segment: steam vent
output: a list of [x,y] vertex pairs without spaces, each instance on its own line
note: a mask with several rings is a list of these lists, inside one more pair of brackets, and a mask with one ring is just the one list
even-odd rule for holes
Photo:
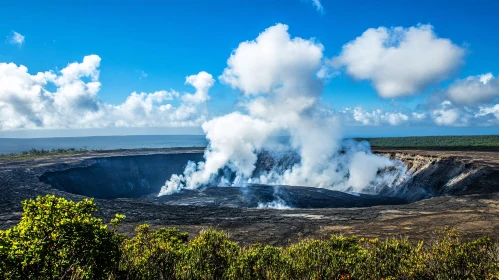
[[[494,226],[499,220],[497,213],[499,205],[494,203],[499,189],[499,156],[493,152],[451,152],[388,150],[374,151],[375,155],[382,156],[399,163],[396,177],[392,177],[390,186],[378,185],[363,192],[331,188],[255,183],[237,183],[237,175],[221,170],[217,180],[197,188],[183,188],[169,194],[158,196],[167,181],[175,174],[182,174],[189,161],[198,162],[203,160],[203,148],[172,148],[168,149],[127,150],[102,152],[91,152],[58,158],[16,162],[5,162],[0,165],[0,184],[2,188],[0,226],[6,229],[19,221],[21,200],[49,193],[77,200],[86,197],[93,197],[99,206],[98,216],[109,218],[117,212],[128,216],[121,230],[130,233],[135,225],[146,222],[156,226],[175,226],[195,234],[201,229],[210,226],[228,230],[235,240],[245,243],[259,242],[275,244],[286,244],[303,236],[323,237],[335,232],[374,237],[404,234],[409,236],[426,237],[442,226],[454,226],[466,236],[470,236],[496,233],[499,229]],[[281,155],[277,158],[261,152],[258,158],[254,172],[261,176],[281,166],[294,164],[294,155]],[[384,172],[395,174],[394,168],[377,170],[377,178]],[[227,180],[232,183],[223,185]]]

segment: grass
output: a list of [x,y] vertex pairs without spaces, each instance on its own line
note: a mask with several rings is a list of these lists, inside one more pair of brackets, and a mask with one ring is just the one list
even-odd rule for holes
[[123,151],[136,150],[145,151],[143,152],[151,151],[155,151],[165,149],[186,150],[199,149],[203,149],[206,147],[199,147],[194,146],[190,147],[154,148],[119,149],[106,150],[100,149],[92,149],[82,148],[78,149],[74,148],[64,149],[53,149],[49,150],[41,149],[33,149],[17,153],[4,154],[0,154],[0,162],[24,161],[31,160],[39,159],[52,158],[63,156],[82,154],[91,153],[106,153]]
[[49,158],[69,155],[80,154],[90,152],[85,148],[76,149],[74,148],[67,149],[53,149],[49,150],[41,149],[40,150],[36,149],[32,149],[28,151],[24,151],[19,153],[0,154],[0,161],[21,161],[37,159],[45,158]]

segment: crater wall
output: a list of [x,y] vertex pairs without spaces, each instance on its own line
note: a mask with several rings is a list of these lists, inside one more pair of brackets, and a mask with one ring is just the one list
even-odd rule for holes
[[[256,186],[244,188],[217,188],[213,187],[192,191],[184,191],[178,195],[158,200],[164,203],[175,205],[196,205],[256,207],[262,202],[269,203],[275,200],[280,200],[292,207],[317,208],[328,207],[361,207],[366,206],[407,203],[433,197],[499,191],[499,175],[497,169],[491,168],[486,164],[465,158],[405,152],[379,152],[378,153],[403,162],[407,167],[406,179],[398,187],[384,188],[379,194],[358,196],[322,189],[285,186]],[[40,181],[66,192],[90,197],[110,199],[115,198],[154,198],[166,181],[174,174],[181,174],[188,161],[202,161],[204,156],[201,152],[190,153],[134,155],[86,159],[83,164],[73,168],[46,172],[40,177]],[[281,158],[279,162],[274,162],[262,155],[257,163],[257,169],[268,169],[269,165],[278,164],[292,165],[296,160],[293,156]]]
[[380,153],[388,157],[402,161],[407,166],[407,173],[406,180],[398,188],[388,189],[384,189],[381,194],[392,196],[402,197],[411,202],[433,197],[449,195],[457,195],[487,193],[495,192],[499,191],[499,173],[497,164],[493,162],[488,162],[478,158],[469,158],[456,155],[444,156],[437,154],[433,155],[429,152],[414,153],[405,151],[400,152]]
[[136,198],[152,194],[157,194],[166,181],[173,174],[181,174],[185,166],[189,160],[200,161],[204,158],[202,153],[179,153],[173,154],[141,155],[112,157],[91,159],[87,161],[84,167],[71,168],[63,171],[49,172],[44,173],[40,178],[41,181],[61,190],[71,193],[98,198]]

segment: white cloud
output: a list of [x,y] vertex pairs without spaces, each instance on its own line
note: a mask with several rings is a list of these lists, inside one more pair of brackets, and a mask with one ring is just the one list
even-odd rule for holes
[[321,0],[311,0],[313,5],[316,9],[318,12],[323,13],[324,11],[324,9],[320,1]]
[[460,105],[469,105],[467,106],[476,105],[482,103],[489,102],[499,97],[499,78],[493,76],[491,72],[483,75],[474,76],[470,76],[465,79],[457,81],[450,85],[446,92],[449,99]]
[[464,50],[447,39],[437,37],[431,25],[419,25],[414,27],[406,28],[398,27],[392,28],[380,27],[376,29],[370,28],[354,40],[344,45],[341,53],[330,62],[336,67],[344,67],[347,73],[356,79],[371,81],[381,97],[388,98],[394,98],[418,93],[430,85],[441,81],[449,77],[463,62]]
[[408,121],[409,117],[406,115],[399,112],[400,113],[391,113],[387,115],[388,122],[392,125],[399,125],[403,123]]
[[499,104],[475,107],[467,107],[457,106],[453,103],[451,101],[445,100],[436,108],[431,111],[432,118],[435,124],[445,126],[494,126],[499,125]]
[[481,107],[479,108],[479,112],[475,115],[480,116],[484,116],[491,115],[495,116],[495,118],[499,119],[499,104],[495,104],[495,105],[488,107]]
[[24,43],[25,38],[26,37],[15,31],[12,31],[12,35],[9,41],[12,45],[13,44],[20,46]]
[[197,74],[186,77],[186,84],[192,85],[197,91],[193,94],[185,94],[182,98],[183,101],[189,103],[202,103],[207,101],[211,98],[208,94],[209,89],[214,85],[215,81],[212,76],[212,75],[204,71],[202,71]]
[[219,78],[224,83],[230,85],[243,91],[247,96],[270,92],[278,88],[285,90],[288,88],[298,89],[302,91],[318,92],[315,88],[322,85],[315,77],[320,70],[322,65],[323,49],[322,45],[311,40],[306,40],[298,37],[291,39],[287,31],[289,26],[282,24],[278,24],[267,29],[258,36],[256,40],[243,42],[239,46],[231,55],[227,62],[228,66]]
[[390,125],[395,126],[400,125],[407,124],[410,119],[409,115],[399,112],[384,112],[380,109],[368,111],[359,106],[354,108],[347,108],[339,111],[343,116],[345,122],[351,125],[360,125],[371,126]]
[[432,111],[432,115],[434,120],[437,125],[456,125],[456,123],[459,118],[460,114],[459,115],[459,110],[456,108],[451,107],[452,104],[448,101],[444,101],[441,106],[441,108]]
[[[161,127],[198,126],[206,120],[206,113],[200,106],[205,101],[209,99],[208,92],[213,83],[204,83],[196,82],[195,75],[187,77],[187,83],[191,84],[197,89],[194,95],[187,93],[183,96],[200,96],[198,92],[202,90],[202,98],[188,104],[180,103],[177,107],[172,104],[180,97],[179,93],[172,90],[168,91],[162,90],[151,93],[131,93],[123,104],[115,105],[101,102],[98,96],[100,88],[99,75],[100,57],[96,55],[85,56],[82,62],[71,63],[58,73],[50,71],[38,73],[34,75],[29,74],[25,66],[18,66],[13,63],[0,63],[0,109],[2,113],[0,117],[0,130],[31,129],[38,129],[124,127]],[[52,92],[48,89],[48,85],[54,85],[57,89]],[[205,72],[200,72],[201,76],[211,75]]]
[[426,119],[427,117],[427,113],[424,113],[412,112],[411,115],[414,120],[418,121],[422,121]]
[[350,126],[379,126],[422,125],[426,126],[435,124],[441,126],[490,126],[499,125],[499,104],[474,108],[463,107],[454,105],[451,101],[446,100],[432,108],[427,109],[427,111],[412,112],[408,109],[400,111],[385,111],[381,109],[367,110],[361,107],[349,108],[342,109],[337,112],[331,112],[331,114],[336,114],[345,125]]

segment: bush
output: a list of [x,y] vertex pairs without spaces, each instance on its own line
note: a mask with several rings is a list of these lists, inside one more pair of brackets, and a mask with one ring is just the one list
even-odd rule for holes
[[354,237],[348,238],[341,236],[332,236],[330,240],[326,241],[316,240],[306,240],[298,243],[287,248],[286,253],[293,262],[289,276],[294,279],[339,279],[350,278],[355,269],[355,265],[365,260],[365,251],[360,245],[358,239]]
[[441,231],[427,244],[420,242],[411,242],[405,238],[391,238],[384,241],[332,235],[328,240],[304,240],[287,247],[263,246],[259,244],[242,248],[232,241],[226,233],[211,229],[201,232],[199,236],[188,242],[188,234],[173,228],[161,228],[153,231],[148,224],[138,226],[134,237],[128,238],[116,233],[117,226],[125,218],[121,214],[111,220],[111,230],[99,219],[91,214],[96,211],[96,206],[91,199],[74,202],[52,196],[47,196],[23,202],[24,211],[19,224],[5,231],[0,231],[0,278],[5,279],[499,279],[499,245],[486,237],[464,242],[457,234],[450,230]]
[[[50,195],[23,202],[23,214],[18,225],[5,231],[0,231],[0,272],[8,279],[61,279],[73,277],[99,279],[104,279],[115,270],[120,254],[120,237],[113,232],[108,230],[101,220],[91,214],[96,211],[96,206],[92,200],[86,199],[79,202],[70,201]],[[118,216],[116,222],[124,217]]]
[[423,242],[414,244],[410,243],[406,238],[391,238],[384,241],[377,239],[373,239],[365,240],[366,255],[362,262],[358,263],[354,274],[355,278],[360,279],[370,278],[375,279],[411,279],[418,278],[422,275],[422,271],[425,267],[422,256],[423,250]]
[[228,277],[229,266],[232,260],[237,258],[240,249],[238,245],[230,240],[228,235],[221,231],[210,229],[201,232],[199,236],[189,242],[187,249],[183,252],[183,256],[180,261],[180,264],[177,268],[177,274],[179,279],[224,279]]
[[188,237],[187,233],[183,233],[176,229],[170,229],[162,228],[151,232],[148,224],[142,224],[135,229],[137,234],[135,237],[125,240],[122,247],[123,254],[120,266],[120,279],[175,279],[176,266],[179,261],[186,246]]
[[426,277],[434,279],[499,279],[499,265],[498,246],[492,242],[489,237],[483,237],[473,241],[467,242],[462,242],[460,236],[452,230],[446,229],[435,236],[428,252],[426,252],[426,258],[427,268],[425,272]]
[[229,279],[269,279],[273,280],[282,279],[286,279],[289,273],[289,268],[291,261],[288,257],[283,255],[283,249],[271,246],[263,246],[259,244],[255,244],[255,245],[242,249],[238,257],[233,260],[230,268]]

